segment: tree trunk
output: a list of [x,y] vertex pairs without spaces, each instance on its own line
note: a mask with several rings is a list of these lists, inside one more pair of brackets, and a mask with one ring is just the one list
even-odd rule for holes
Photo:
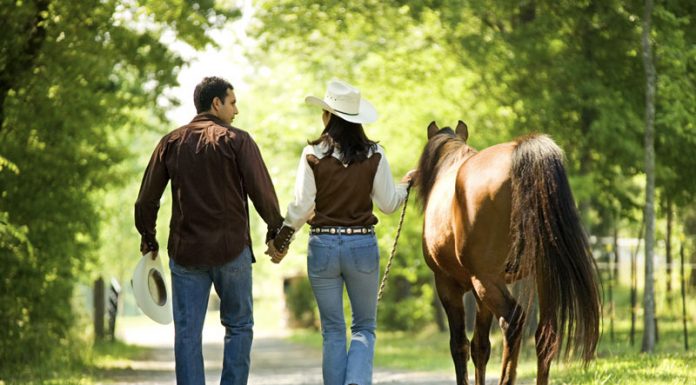
[[642,218],[636,247],[631,254],[630,261],[630,283],[631,287],[630,292],[631,319],[630,334],[630,343],[632,347],[634,345],[635,329],[637,306],[637,255],[639,251],[644,232],[645,222],[645,217]]
[[614,222],[613,237],[613,255],[608,255],[608,270],[609,278],[608,287],[609,307],[608,311],[609,315],[609,327],[610,341],[613,342],[615,337],[614,334],[615,304],[613,293],[613,289],[615,285],[618,285],[618,272],[617,268],[618,260],[618,231],[616,222]]
[[[689,280],[689,287],[696,289],[696,270],[692,269],[691,268],[691,272]],[[690,255],[690,265],[692,266],[696,266],[696,251],[692,251]]]
[[642,346],[641,351],[650,353],[654,351],[656,337],[655,328],[655,304],[654,281],[654,252],[655,230],[655,211],[654,207],[655,191],[655,161],[654,138],[655,96],[656,77],[652,54],[652,49],[650,41],[651,21],[653,6],[653,0],[646,0],[643,20],[642,43],[643,52],[642,54],[646,77],[645,114],[645,156],[646,192],[645,219],[646,223],[645,246],[645,277],[644,300],[644,329]]

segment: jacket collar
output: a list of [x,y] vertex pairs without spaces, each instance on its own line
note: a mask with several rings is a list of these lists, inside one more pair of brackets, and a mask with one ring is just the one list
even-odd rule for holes
[[194,123],[204,121],[211,121],[216,124],[226,127],[231,127],[231,125],[230,124],[225,122],[214,115],[209,113],[204,112],[197,115],[192,119],[191,123]]

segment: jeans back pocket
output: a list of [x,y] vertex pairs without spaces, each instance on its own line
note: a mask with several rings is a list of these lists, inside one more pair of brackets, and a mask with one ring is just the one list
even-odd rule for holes
[[377,245],[373,243],[374,244],[355,246],[350,247],[350,254],[357,270],[363,273],[371,273],[379,268],[379,250]]
[[317,239],[310,238],[308,250],[308,257],[307,264],[308,272],[313,273],[317,273],[325,271],[327,268],[334,248],[330,245],[324,243]]

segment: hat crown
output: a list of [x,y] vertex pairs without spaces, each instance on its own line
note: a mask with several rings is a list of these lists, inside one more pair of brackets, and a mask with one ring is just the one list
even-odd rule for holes
[[324,99],[325,103],[335,110],[342,113],[353,115],[359,114],[360,110],[360,105],[361,95],[359,90],[346,83],[336,79],[329,82]]
[[354,123],[361,124],[374,122],[377,118],[377,112],[372,104],[368,101],[361,97],[360,90],[345,82],[334,78],[328,82],[326,92],[323,99],[313,96],[307,96],[304,101],[309,104],[319,106],[323,109],[349,122]]

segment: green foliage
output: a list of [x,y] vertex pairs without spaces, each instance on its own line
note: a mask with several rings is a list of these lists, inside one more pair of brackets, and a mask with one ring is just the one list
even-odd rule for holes
[[291,278],[287,278],[284,283],[284,290],[286,307],[289,313],[289,327],[312,328],[317,329],[319,325],[314,298],[311,286],[306,276],[299,276]]
[[[178,70],[184,62],[163,43],[163,34],[179,36],[191,45],[201,47],[210,42],[205,33],[207,28],[221,23],[231,11],[220,12],[211,1],[147,1],[123,2],[118,0],[60,1],[38,0],[6,3],[0,9],[0,19],[5,30],[0,39],[0,172],[0,212],[6,212],[1,237],[3,289],[0,293],[0,312],[2,316],[0,378],[15,374],[17,365],[30,367],[37,362],[54,362],[53,357],[69,359],[74,339],[70,333],[76,321],[71,302],[74,286],[80,281],[88,281],[88,268],[98,265],[105,190],[120,185],[127,173],[118,165],[130,155],[129,146],[134,136],[164,118],[164,108],[158,107],[164,89],[174,84]],[[130,211],[131,203],[124,207]]]
[[[382,299],[379,304],[378,319],[379,325],[386,330],[420,330],[424,327],[434,322],[435,306],[436,302],[432,274],[427,266],[420,252],[421,248],[420,227],[423,218],[418,212],[417,204],[412,201],[407,208],[407,212],[391,270],[387,280]],[[379,231],[381,236],[379,241],[383,265],[386,265],[392,247],[398,224],[398,215],[391,216],[381,215]],[[411,195],[410,200],[415,199]]]
[[[283,206],[292,196],[295,164],[306,141],[321,132],[320,111],[302,105],[304,95],[321,95],[326,81],[335,76],[356,84],[381,113],[378,123],[365,126],[367,134],[384,147],[396,178],[415,166],[425,140],[425,128],[432,119],[445,126],[464,119],[470,127],[470,144],[480,149],[530,131],[547,131],[565,149],[572,186],[594,235],[608,234],[614,226],[636,229],[643,197],[643,69],[640,57],[641,2],[597,1],[513,1],[409,0],[320,1],[275,0],[258,3],[249,31],[255,44],[243,44],[251,60],[247,88],[240,87],[241,126],[251,132],[263,152]],[[178,102],[164,96],[185,62],[166,45],[175,39],[199,50],[213,42],[206,32],[239,15],[239,10],[214,1],[34,0],[2,3],[0,18],[5,32],[0,37],[0,289],[0,379],[15,365],[72,356],[71,328],[77,321],[70,302],[76,282],[88,282],[104,269],[122,278],[129,273],[118,260],[131,257],[138,246],[130,214],[142,169],[157,139],[173,126],[165,122],[164,111]],[[696,157],[690,156],[696,143],[696,52],[693,2],[679,0],[656,5],[653,37],[658,77],[656,128],[657,180],[660,197],[682,207],[692,204],[696,186]],[[422,219],[412,196],[391,277],[378,314],[383,329],[414,330],[432,324],[435,299],[431,275],[422,258],[420,240]],[[380,254],[385,265],[399,218],[395,215],[379,215]],[[300,234],[285,265],[298,272],[303,263],[305,233]],[[264,233],[259,218],[251,218],[256,240]],[[159,237],[167,237],[166,221],[160,220]],[[167,213],[168,195],[164,195],[162,213]]]
[[[261,50],[254,57],[259,65],[271,69],[251,82],[267,89],[278,89],[282,104],[273,104],[273,117],[286,116],[291,121],[311,122],[311,128],[302,123],[284,130],[285,140],[266,142],[281,158],[298,154],[300,149],[289,150],[288,141],[318,134],[318,118],[310,120],[293,106],[288,112],[288,99],[300,103],[304,95],[321,93],[323,82],[335,76],[355,83],[380,112],[380,121],[366,127],[367,134],[384,145],[396,177],[413,166],[425,140],[425,128],[432,119],[451,126],[459,119],[466,120],[470,129],[470,143],[478,149],[510,140],[516,135],[538,130],[550,134],[566,152],[568,173],[586,224],[594,235],[611,234],[615,226],[636,226],[642,213],[643,185],[644,76],[640,43],[642,3],[611,1],[543,1],[539,2],[438,0],[434,1],[363,1],[355,2],[276,0],[262,3],[252,33],[261,43]],[[696,157],[685,156],[694,146],[696,115],[694,99],[694,6],[688,1],[676,1],[656,5],[653,39],[656,52],[658,79],[656,127],[659,194],[666,200],[687,204],[695,194]],[[400,282],[399,293],[380,310],[380,319],[395,328],[416,328],[430,321],[432,293],[421,288],[431,286],[419,250],[420,219],[406,220],[406,243],[399,255],[408,272],[401,273],[397,267],[394,280]],[[381,256],[386,256],[391,245],[383,242],[394,229],[395,218],[380,216]]]

